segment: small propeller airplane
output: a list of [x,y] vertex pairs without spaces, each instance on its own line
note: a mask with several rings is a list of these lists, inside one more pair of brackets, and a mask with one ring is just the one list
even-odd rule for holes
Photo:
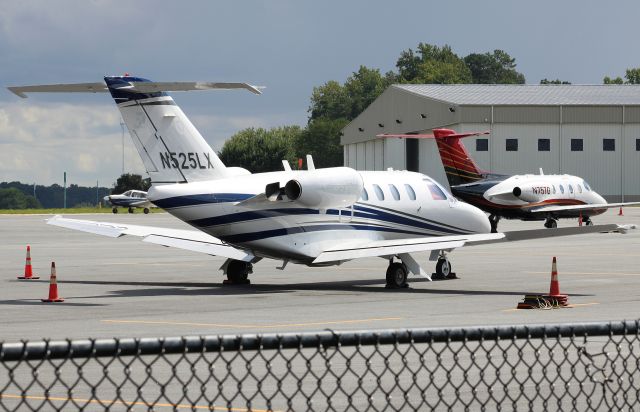
[[594,225],[590,217],[604,213],[607,209],[640,204],[640,202],[610,203],[592,189],[590,185],[582,178],[570,175],[545,175],[540,168],[540,174],[510,175],[497,174],[481,170],[471,157],[460,139],[471,136],[488,135],[489,131],[481,132],[459,133],[450,129],[433,129],[433,134],[379,134],[383,138],[408,138],[419,139],[424,138],[435,139],[451,190],[454,196],[489,213],[492,234],[497,232],[498,223],[501,218],[531,221],[543,219],[545,228],[556,228],[558,218],[576,218],[588,226]]
[[134,208],[143,208],[143,212],[148,215],[151,207],[155,207],[147,198],[147,192],[139,190],[128,190],[121,194],[108,195],[103,198],[105,203],[109,202],[113,206],[112,211],[114,214],[118,213],[118,207],[123,207],[128,208],[128,213],[134,213]]
[[126,75],[103,77],[105,82],[8,87],[21,98],[32,92],[67,92],[110,93],[120,111],[152,183],[147,196],[154,204],[198,230],[184,230],[72,219],[56,216],[47,221],[53,225],[111,237],[127,235],[142,237],[145,242],[194,251],[227,258],[221,268],[229,283],[246,283],[255,263],[264,258],[282,261],[281,270],[290,262],[310,266],[329,266],[364,257],[381,257],[387,260],[386,283],[389,288],[406,287],[409,272],[432,279],[412,255],[417,252],[430,252],[429,261],[436,261],[436,275],[445,277],[451,274],[451,265],[446,253],[456,248],[468,245],[607,231],[626,231],[629,227],[610,225],[559,229],[555,231],[538,230],[491,234],[487,217],[479,208],[457,200],[434,180],[423,174],[404,171],[357,171],[349,167],[315,168],[312,157],[307,155],[307,170],[294,170],[283,160],[284,171],[253,174],[242,168],[225,166],[187,117],[166,92],[220,89],[243,89],[261,95],[260,88],[246,83],[156,82]]

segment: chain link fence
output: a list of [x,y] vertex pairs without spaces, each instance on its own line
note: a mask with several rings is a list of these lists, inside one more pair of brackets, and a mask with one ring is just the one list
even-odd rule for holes
[[287,410],[352,411],[425,410],[640,410],[640,343],[636,321],[630,322],[467,328],[347,332],[324,331],[320,333],[132,339],[82,340],[5,343],[0,345],[0,409],[8,411],[23,410],[227,410],[232,411]]

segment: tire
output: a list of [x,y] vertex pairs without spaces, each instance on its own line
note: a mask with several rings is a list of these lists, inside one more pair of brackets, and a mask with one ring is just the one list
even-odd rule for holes
[[593,221],[591,221],[590,219],[586,221],[583,223],[587,226],[592,226],[594,225]]
[[387,270],[386,275],[386,284],[388,288],[402,288],[407,286],[407,277],[408,273],[404,265],[400,263],[396,262],[390,264]]
[[113,208],[112,209],[112,213],[116,214],[118,213],[118,209],[115,207]]
[[128,212],[129,213],[131,214],[134,213],[134,209],[131,207],[129,207]]
[[149,208],[144,208],[143,210],[144,214],[148,214],[150,212]]
[[248,279],[248,275],[251,270],[251,265],[252,264],[237,260],[232,260],[227,267],[227,278],[233,283],[246,283]]
[[447,278],[451,273],[452,271],[452,267],[450,262],[446,259],[438,259],[436,266],[436,275],[443,278]]
[[557,221],[555,220],[551,220],[550,223],[549,227],[553,229],[557,228]]

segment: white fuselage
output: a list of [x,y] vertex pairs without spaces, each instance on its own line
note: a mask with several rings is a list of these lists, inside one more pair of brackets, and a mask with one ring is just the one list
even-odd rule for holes
[[595,204],[606,204],[606,200],[594,191],[590,187],[582,178],[570,175],[514,175],[488,189],[483,196],[486,200],[497,205],[529,208],[546,205],[572,205]]
[[[308,173],[329,172],[333,169],[320,169],[313,171],[289,171],[265,173],[184,184],[154,185],[148,192],[149,200],[185,222],[234,246],[250,250],[257,256],[291,260],[302,263],[309,263],[323,251],[339,243],[347,247],[366,244],[371,241],[379,240],[490,232],[490,227],[486,215],[475,207],[459,201],[427,176],[417,173],[402,171],[362,172],[347,168],[336,168],[355,174],[361,181],[355,202],[345,206],[335,199],[337,207],[327,204],[311,207],[285,197],[268,199],[263,196],[260,202],[251,202],[257,195],[265,193],[265,186],[278,182],[282,187],[294,178],[303,182]],[[313,190],[323,190],[316,185]],[[332,182],[326,181],[327,188]]]

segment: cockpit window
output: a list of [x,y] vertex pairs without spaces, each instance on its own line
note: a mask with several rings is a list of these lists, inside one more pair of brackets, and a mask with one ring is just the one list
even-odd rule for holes
[[580,193],[584,192],[583,191],[582,187],[579,183],[577,186],[579,194]]
[[568,185],[569,191],[572,195],[574,192],[573,186],[570,184]]
[[434,200],[445,200],[448,198],[447,197],[443,189],[433,181],[426,179],[425,178],[425,183],[431,195]]
[[389,188],[394,199],[396,200],[400,200],[400,195],[398,190],[395,185],[391,184],[389,184]]
[[361,195],[361,199],[365,201],[368,201],[369,199],[368,193],[366,189],[364,187]]
[[373,187],[375,192],[378,199],[378,200],[382,201],[385,199],[384,194],[381,188],[377,184],[373,184]]
[[561,185],[559,185],[560,191],[563,195],[565,192],[563,185],[559,184]]
[[552,185],[552,193],[555,194],[556,194],[556,189],[555,185]]
[[591,191],[591,189],[589,185],[586,181],[583,181],[584,186],[587,191]]
[[404,184],[405,188],[408,195],[411,200],[416,200],[416,195],[414,190],[411,185],[407,184]]

